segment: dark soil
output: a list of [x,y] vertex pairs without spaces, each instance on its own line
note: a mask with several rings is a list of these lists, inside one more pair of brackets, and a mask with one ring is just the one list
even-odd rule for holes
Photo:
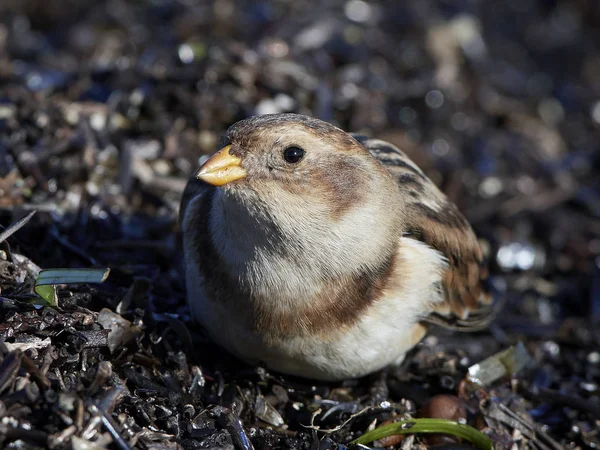
[[[386,420],[418,416],[459,418],[490,435],[498,449],[598,448],[600,441],[600,115],[600,3],[593,0],[412,1],[219,1],[167,0],[139,1],[5,0],[0,3],[0,222],[5,228],[35,210],[34,218],[0,245],[0,448],[124,448],[321,449],[340,447]],[[475,334],[452,334],[437,330],[413,351],[402,369],[335,384],[312,383],[244,365],[211,344],[188,318],[176,221],[179,197],[200,156],[216,151],[219,135],[231,124],[250,115],[288,110],[316,116],[352,131],[389,140],[410,154],[464,211],[488,250],[492,286],[503,309],[489,329]],[[32,288],[40,268],[111,268],[110,277],[103,284],[59,286],[59,307],[40,307]],[[533,359],[528,367],[483,387],[466,379],[470,366],[521,341]],[[372,444],[405,448],[470,449],[469,443],[438,436],[411,436]]]

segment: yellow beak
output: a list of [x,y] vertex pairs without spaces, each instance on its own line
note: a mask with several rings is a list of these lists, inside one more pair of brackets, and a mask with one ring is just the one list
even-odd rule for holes
[[245,170],[241,166],[242,159],[229,153],[232,145],[227,145],[207,160],[196,173],[195,177],[200,180],[204,181],[215,186],[221,186],[239,179],[245,178],[247,174]]

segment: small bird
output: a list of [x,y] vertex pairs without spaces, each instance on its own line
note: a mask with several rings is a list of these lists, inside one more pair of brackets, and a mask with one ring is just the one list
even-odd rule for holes
[[181,203],[180,220],[185,258],[188,303],[192,314],[217,344],[251,365],[261,362],[274,371],[313,379],[336,380],[359,377],[402,362],[406,353],[424,337],[430,323],[465,331],[485,328],[491,316],[491,298],[481,286],[486,273],[482,252],[471,226],[459,211],[403,152],[385,141],[349,134],[325,121],[289,113],[256,116],[235,123],[226,131],[220,150],[207,160],[188,182]]

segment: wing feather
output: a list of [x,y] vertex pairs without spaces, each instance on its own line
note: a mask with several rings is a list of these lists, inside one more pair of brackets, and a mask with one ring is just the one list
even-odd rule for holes
[[442,253],[448,259],[448,268],[443,275],[442,284],[444,299],[424,321],[457,330],[468,331],[484,328],[492,318],[491,296],[484,288],[484,282],[487,277],[487,270],[481,249],[473,229],[462,214],[407,155],[395,146],[385,141],[355,135],[354,137],[376,158],[387,168],[398,181],[399,186],[407,195],[407,214],[404,235],[420,240]]

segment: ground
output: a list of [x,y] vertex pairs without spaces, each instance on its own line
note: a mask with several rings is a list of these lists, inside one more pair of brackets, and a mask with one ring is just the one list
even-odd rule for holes
[[[599,4],[594,1],[383,1],[261,2],[220,0],[214,3],[177,0],[136,1],[6,0],[0,6],[0,222],[6,228],[35,209],[32,219],[0,244],[0,441],[5,448],[127,448],[267,448],[324,449],[343,445],[390,418],[439,417],[460,418],[492,437],[496,448],[597,448],[599,444],[600,315],[600,101]],[[389,370],[363,379],[327,384],[295,379],[244,365],[218,350],[187,315],[176,219],[180,194],[201,156],[217,150],[219,136],[233,122],[253,114],[289,111],[310,114],[355,132],[389,140],[407,152],[468,216],[488,253],[492,286],[502,309],[490,329],[471,335],[435,331],[410,355],[401,370]],[[58,307],[42,306],[33,289],[39,268],[111,268],[105,283],[59,285]],[[468,379],[469,367],[520,342],[531,358],[525,368],[479,387]],[[412,434],[401,442],[381,441],[369,445],[417,448],[439,444],[445,438]],[[472,448],[452,440],[437,448]]]

